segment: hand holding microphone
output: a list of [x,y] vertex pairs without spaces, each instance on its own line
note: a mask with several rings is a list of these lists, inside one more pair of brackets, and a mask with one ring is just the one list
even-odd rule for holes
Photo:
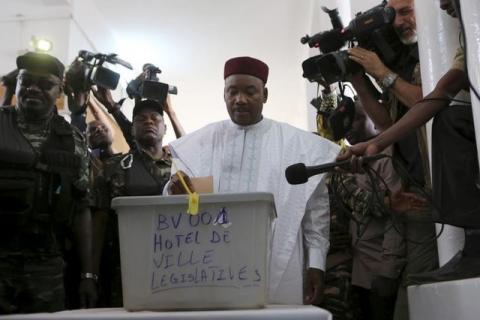
[[[320,165],[314,166],[307,166],[303,163],[294,164],[286,168],[285,173],[286,178],[289,183],[293,185],[306,183],[310,177],[319,174],[334,170],[335,168],[339,168],[347,170],[355,169],[350,158],[342,161],[328,163]],[[382,154],[377,154],[377,155],[358,158],[361,166],[367,163],[386,157],[386,155]]]

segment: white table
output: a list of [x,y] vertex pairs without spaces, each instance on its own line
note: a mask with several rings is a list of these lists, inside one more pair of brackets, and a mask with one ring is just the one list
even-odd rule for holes
[[236,320],[263,320],[270,319],[274,320],[281,319],[290,320],[294,319],[311,320],[331,320],[332,316],[328,311],[311,306],[297,306],[275,305],[269,305],[265,309],[243,310],[200,311],[152,312],[148,311],[134,312],[129,312],[123,309],[118,308],[106,309],[92,309],[65,311],[54,313],[43,313],[19,315],[0,316],[0,320],[5,320],[9,319],[16,320],[22,319],[29,320],[71,319],[80,320],[135,319],[175,319],[182,320],[186,319],[205,320],[215,319]]
[[453,319],[466,320],[476,320],[480,319],[480,278],[472,278],[463,280],[442,282],[408,287],[408,296],[410,320],[449,320]]

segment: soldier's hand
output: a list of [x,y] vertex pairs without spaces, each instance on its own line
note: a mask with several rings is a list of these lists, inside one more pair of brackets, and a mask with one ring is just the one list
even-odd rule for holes
[[83,279],[80,281],[79,288],[79,298],[80,308],[92,308],[96,307],[98,299],[97,286],[96,282],[92,279]]
[[321,269],[309,268],[306,274],[306,279],[304,297],[304,304],[309,304],[318,305],[322,302],[323,298],[324,288],[324,273]]
[[186,194],[188,193],[183,186],[178,175],[181,175],[185,182],[191,192],[195,191],[192,183],[188,175],[186,175],[183,171],[179,170],[176,174],[172,175],[170,182],[169,190],[169,194],[173,195]]
[[359,64],[364,68],[365,72],[369,74],[378,80],[386,76],[390,71],[383,63],[375,52],[359,47],[355,47],[348,50],[349,58]]

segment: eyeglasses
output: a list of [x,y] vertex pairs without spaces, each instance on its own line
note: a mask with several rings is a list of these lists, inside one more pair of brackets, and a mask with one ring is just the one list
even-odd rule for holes
[[27,88],[33,85],[34,85],[38,86],[41,90],[45,91],[49,91],[50,90],[55,86],[60,84],[60,82],[52,80],[47,77],[43,76],[24,75],[20,75],[18,79],[22,87],[27,87]]

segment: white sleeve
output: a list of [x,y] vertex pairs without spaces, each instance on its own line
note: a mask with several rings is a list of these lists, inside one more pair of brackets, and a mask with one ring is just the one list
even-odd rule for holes
[[316,268],[325,271],[326,265],[326,258],[329,248],[330,215],[329,196],[326,184],[326,178],[324,175],[307,202],[305,214],[302,223],[304,246],[308,255],[307,266],[309,268]]
[[[192,176],[191,172],[184,164],[180,159],[175,157],[172,154],[172,164],[170,174],[170,176],[173,176],[178,170],[182,171],[187,174],[187,175]],[[162,195],[169,195],[168,191],[170,186],[170,184],[171,178],[165,185],[163,189]]]

